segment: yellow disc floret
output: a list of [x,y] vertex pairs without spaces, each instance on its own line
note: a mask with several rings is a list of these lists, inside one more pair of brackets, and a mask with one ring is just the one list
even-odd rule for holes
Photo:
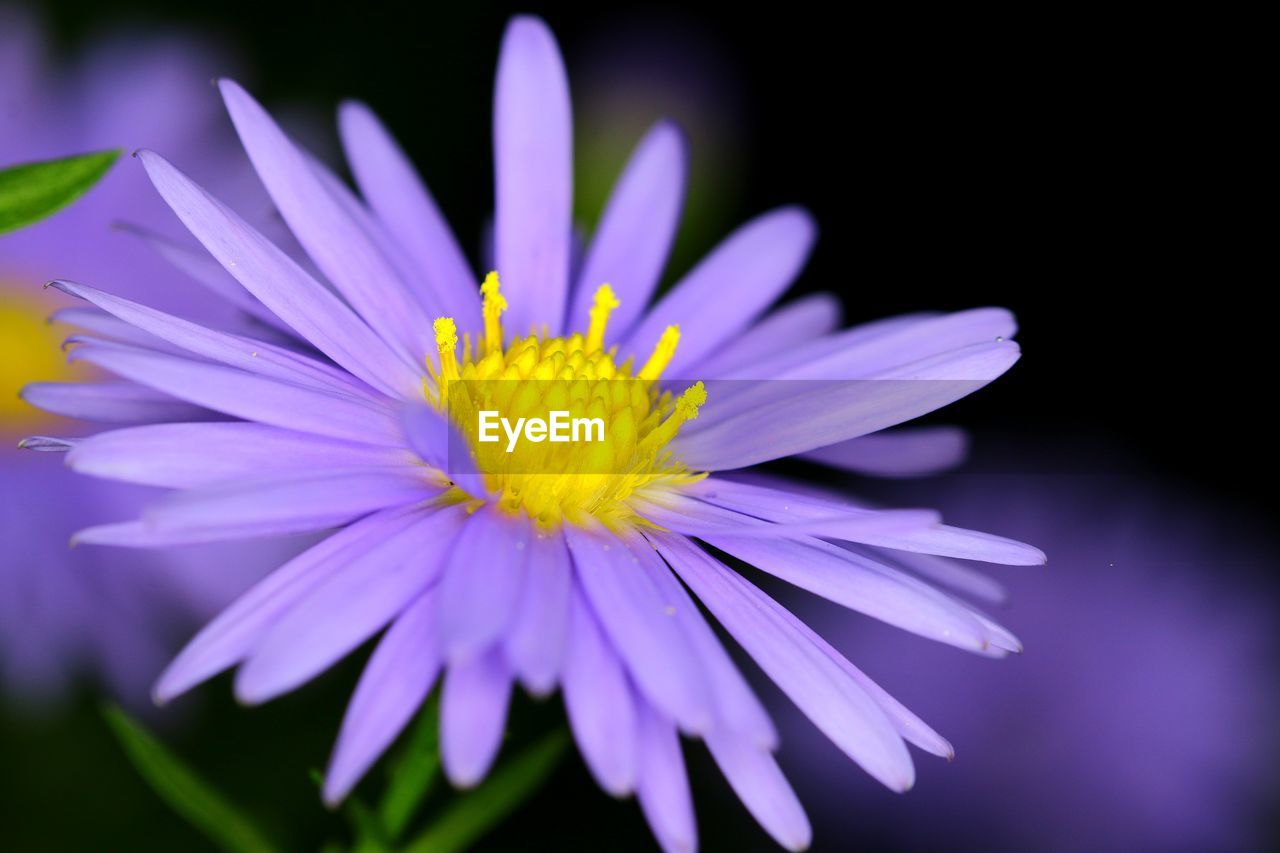
[[616,364],[616,348],[603,348],[608,316],[620,304],[610,285],[602,285],[596,293],[588,330],[565,337],[531,336],[515,338],[504,346],[500,318],[507,305],[496,273],[490,273],[482,284],[484,329],[473,356],[467,340],[459,363],[457,327],[450,318],[439,318],[434,326],[441,368],[428,364],[430,380],[424,384],[428,400],[452,420],[466,440],[490,495],[507,511],[525,513],[546,527],[589,516],[609,526],[638,521],[626,502],[638,492],[691,482],[705,475],[690,470],[674,458],[667,445],[685,422],[694,418],[707,396],[701,381],[676,396],[659,388],[658,379],[674,354],[679,338],[678,327],[669,327],[642,368],[633,374],[631,361]]

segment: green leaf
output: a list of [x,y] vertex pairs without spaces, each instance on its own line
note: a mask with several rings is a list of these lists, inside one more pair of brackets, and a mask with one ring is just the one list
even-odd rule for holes
[[384,830],[391,841],[398,841],[432,788],[440,766],[440,759],[438,749],[439,709],[438,692],[433,695],[419,716],[405,749],[392,767],[389,782],[378,809]]
[[273,851],[273,847],[251,821],[216,790],[198,776],[160,742],[117,707],[108,706],[103,709],[104,717],[136,768],[156,793],[176,812],[223,849],[231,851]]
[[85,193],[105,175],[118,158],[120,151],[116,149],[79,155],[53,160],[23,164],[0,170],[0,235],[32,224],[53,214],[70,204]]
[[404,848],[404,853],[453,853],[467,848],[511,813],[541,785],[555,768],[562,757],[568,742],[567,732],[561,729],[547,736],[506,763],[477,788],[454,801],[431,826]]

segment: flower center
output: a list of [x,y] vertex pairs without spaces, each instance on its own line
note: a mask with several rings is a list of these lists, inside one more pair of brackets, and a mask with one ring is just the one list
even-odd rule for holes
[[619,303],[608,283],[597,289],[587,332],[563,337],[531,335],[504,342],[500,316],[506,308],[497,273],[490,273],[482,284],[484,331],[474,342],[464,334],[460,360],[456,326],[452,318],[439,318],[434,325],[441,368],[428,362],[429,382],[423,382],[427,399],[450,418],[464,438],[489,491],[505,510],[525,513],[546,527],[590,515],[610,527],[637,521],[627,504],[628,498],[643,490],[692,482],[706,476],[685,467],[666,447],[685,421],[694,419],[707,394],[700,381],[676,397],[657,383],[675,353],[680,329],[668,326],[650,357],[637,369],[630,358],[618,365],[616,346],[605,350],[603,341],[609,315]]
[[73,371],[61,356],[60,341],[62,335],[47,319],[49,305],[42,300],[19,295],[16,288],[0,282],[0,436],[10,437],[28,432],[36,425],[46,422],[52,418],[24,401],[18,395],[23,385],[36,380],[68,380],[73,378]]

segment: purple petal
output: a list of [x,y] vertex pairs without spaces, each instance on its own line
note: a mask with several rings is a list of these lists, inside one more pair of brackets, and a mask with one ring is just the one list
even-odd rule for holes
[[424,183],[400,147],[371,110],[364,103],[346,102],[339,109],[339,128],[347,158],[361,193],[379,219],[420,271],[431,290],[433,301],[463,329],[481,329],[477,280],[451,230]]
[[384,341],[397,343],[411,362],[435,350],[430,317],[423,305],[410,293],[375,241],[326,186],[307,156],[298,149],[258,103],[233,80],[219,80],[219,87],[238,134],[263,183],[294,235],[322,272]]
[[146,243],[158,254],[176,268],[229,304],[271,327],[293,334],[291,329],[244,288],[207,252],[203,251],[197,246],[180,243],[136,225],[128,224],[116,226],[123,232],[134,235]]
[[674,724],[638,699],[638,748],[639,760],[637,794],[643,813],[662,849],[668,853],[692,853],[698,846],[692,799],[678,734]]
[[457,787],[466,788],[476,785],[484,778],[495,759],[502,742],[513,679],[497,648],[492,648],[486,653],[464,663],[450,666],[444,682],[441,710],[441,757],[446,776]]
[[572,205],[572,120],[567,77],[554,36],[544,22],[531,16],[515,17],[507,27],[500,54],[494,100],[495,210],[495,256],[510,309],[503,321],[510,334],[523,335],[546,324],[553,335],[559,333],[564,323],[568,295]]
[[[999,536],[942,525],[905,532],[887,532],[864,537],[867,544],[904,551],[979,560],[1010,565],[1036,565],[1045,563],[1045,553],[1032,546]],[[781,522],[828,516],[855,505],[822,496],[717,478],[692,485],[688,490],[701,500],[742,513]]]
[[805,263],[816,236],[816,227],[810,215],[800,208],[786,207],[761,215],[732,233],[664,296],[628,336],[622,350],[643,359],[652,351],[667,326],[678,325],[681,331],[680,344],[665,374],[671,378],[694,374],[699,361],[742,331],[788,288]]
[[775,310],[740,335],[723,346],[697,365],[697,374],[704,379],[718,378],[737,370],[749,369],[752,365],[771,362],[775,355],[809,343],[828,334],[839,325],[842,311],[839,300],[833,294],[817,293],[800,299]]
[[94,476],[168,488],[197,488],[265,474],[298,473],[319,469],[408,467],[415,462],[413,455],[401,449],[354,443],[255,423],[235,422],[198,424],[158,424],[104,432],[81,441],[67,457],[66,464],[78,472]]
[[920,427],[870,435],[806,452],[801,458],[846,471],[882,477],[908,477],[927,476],[943,472],[962,464],[967,455],[969,443],[967,433],[962,429],[951,427]]
[[54,281],[51,286],[67,294],[82,298],[132,326],[187,352],[233,367],[274,379],[377,403],[383,399],[362,384],[356,384],[349,375],[308,357],[268,343],[213,330],[74,282]]
[[801,851],[809,846],[812,835],[811,828],[802,806],[777,764],[769,752],[730,734],[714,732],[704,737],[714,759],[740,800],[775,841],[788,850]]
[[392,350],[341,301],[277,247],[161,157],[147,150],[138,153],[156,189],[197,239],[248,290],[295,331],[336,362],[372,386],[392,395],[412,398],[421,392],[421,372]]
[[650,538],[697,597],[790,698],[838,746],[877,780],[894,790],[905,791],[914,783],[914,769],[902,740],[875,700],[857,685],[815,640],[816,636],[777,603],[683,537],[675,534],[653,534]]
[[1018,329],[1013,314],[1002,308],[981,308],[951,314],[900,326],[888,334],[883,334],[848,345],[824,357],[815,359],[780,374],[780,378],[803,379],[859,378],[881,375],[896,368],[980,344],[999,343],[1011,339]]
[[[168,352],[181,352],[153,335],[96,308],[65,308],[54,312],[49,318],[50,323],[70,325],[89,332],[96,336],[110,340],[134,345],[159,349]],[[64,349],[72,342],[69,338],[64,344]]]
[[917,418],[975,392],[1005,372],[1018,359],[1018,345],[1007,342],[978,345],[904,368],[878,379],[818,382],[780,381],[749,384],[719,406],[714,402],[724,383],[714,384],[708,389],[709,403],[699,418],[686,426],[671,444],[678,458],[694,469],[721,470],[745,467],[855,438]]
[[400,509],[379,513],[341,530],[293,559],[255,585],[199,632],[162,674],[154,690],[156,702],[166,702],[242,660],[268,630],[297,602],[324,581],[381,542],[396,536],[425,518],[424,511]]
[[822,597],[912,633],[967,650],[980,651],[989,644],[987,632],[967,609],[923,582],[889,567],[817,539],[802,541],[750,539],[726,536],[703,536],[709,544],[762,570]]
[[227,484],[175,493],[148,507],[140,521],[91,527],[76,534],[73,543],[140,547],[165,547],[173,545],[292,534],[336,527],[385,508],[419,502],[438,495],[441,489],[426,482],[421,472],[410,469],[384,471],[354,471],[326,470],[238,479]]
[[798,342],[789,349],[777,351],[767,359],[748,363],[740,367],[727,370],[720,378],[731,379],[770,379],[785,375],[795,369],[878,338],[893,334],[939,316],[936,312],[919,312],[910,314],[892,316],[854,326],[834,334],[822,336],[808,342]]
[[185,422],[215,420],[222,416],[159,391],[130,382],[72,383],[38,382],[25,385],[20,393],[21,398],[32,405],[50,413],[89,421],[116,424],[141,424],[161,422]]
[[767,713],[692,600],[666,564],[645,539],[637,537],[630,547],[640,559],[640,565],[674,613],[706,674],[708,687],[717,705],[718,717],[714,731],[723,727],[746,738],[752,743],[764,749],[776,748],[778,738],[776,730]]
[[531,537],[524,584],[514,620],[506,636],[504,651],[509,665],[530,692],[540,696],[550,693],[559,677],[564,659],[569,627],[569,613],[572,585],[572,571],[569,553],[562,532],[545,533],[538,531]]
[[401,531],[374,544],[291,605],[270,627],[236,674],[235,691],[240,702],[259,704],[298,687],[336,662],[387,624],[434,582],[452,541],[462,523],[463,511],[455,506],[429,515]]
[[469,495],[477,497],[490,496],[489,489],[478,469],[470,443],[462,434],[454,422],[438,410],[423,402],[407,404],[402,410],[401,419],[405,435],[409,445],[420,459],[443,473]]
[[498,642],[511,622],[524,583],[526,562],[532,531],[526,519],[512,516],[489,503],[469,516],[460,535],[450,550],[440,584],[436,625],[438,645],[451,665],[468,660]]
[[588,329],[595,290],[602,284],[609,283],[620,302],[608,320],[606,344],[623,339],[647,307],[665,265],[678,226],[685,190],[687,167],[687,145],[677,126],[666,121],[657,123],[638,144],[608,200],[577,279],[569,325],[571,329]]
[[441,669],[441,658],[433,644],[435,603],[429,590],[407,608],[390,627],[367,664],[344,717],[340,734],[326,773],[323,793],[326,804],[332,807],[341,802],[404,728],[425,700]]
[[600,787],[615,797],[624,797],[633,790],[636,782],[636,713],[634,699],[621,663],[601,631],[595,616],[580,590],[575,588],[570,598],[570,641],[567,648],[562,681],[564,699],[572,732],[587,765]]
[[1007,599],[1007,593],[999,582],[987,575],[966,565],[949,559],[904,551],[875,550],[847,543],[837,543],[849,550],[897,565],[931,582],[946,586],[965,595],[995,604],[1003,604]]
[[936,525],[941,517],[934,510],[861,510],[854,508],[827,516],[777,523],[749,516],[673,493],[654,497],[653,502],[632,498],[630,504],[640,515],[662,527],[678,532],[699,537],[710,535],[774,539],[783,538],[795,539],[816,536],[854,541],[877,540],[887,533],[912,531]]
[[714,713],[703,670],[667,603],[651,580],[638,566],[639,559],[623,542],[601,527],[588,531],[569,524],[565,532],[573,558],[575,574],[602,627],[646,699],[673,718],[686,731],[696,734],[707,730],[713,721]]
[[147,350],[102,342],[79,347],[72,352],[71,359],[87,361],[123,377],[189,402],[244,419],[340,439],[393,446],[404,444],[398,420],[389,406],[336,393],[279,381],[212,363],[187,359]]

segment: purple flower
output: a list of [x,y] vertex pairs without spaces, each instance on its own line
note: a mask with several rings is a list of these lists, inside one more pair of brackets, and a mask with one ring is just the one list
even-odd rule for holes
[[[1011,577],[1009,614],[1023,626],[1028,657],[998,671],[956,658],[813,604],[801,611],[837,645],[899,689],[956,743],[964,757],[922,783],[912,803],[882,802],[850,816],[849,795],[857,795],[860,780],[829,765],[827,748],[796,715],[782,717],[789,750],[810,772],[795,771],[822,827],[892,840],[901,849],[933,849],[942,844],[988,850],[1263,850],[1273,814],[1267,814],[1280,747],[1274,724],[1280,705],[1272,669],[1280,635],[1272,570],[1274,548],[1243,515],[1224,512],[1130,477],[997,476],[958,477],[951,485],[930,487],[937,499],[969,520],[1040,541],[1054,554],[1053,572],[1036,579]],[[1018,470],[1035,469],[1034,458],[1019,460]]]
[[[34,380],[86,378],[86,371],[69,371],[56,346],[66,329],[48,322],[49,313],[62,306],[40,288],[50,275],[91,276],[114,290],[216,323],[233,316],[224,301],[193,287],[141,239],[111,227],[121,217],[147,229],[175,231],[169,214],[138,170],[116,168],[81,201],[50,219],[0,239],[0,542],[0,682],[21,702],[55,699],[78,671],[96,675],[122,700],[145,704],[148,686],[191,623],[208,618],[261,575],[264,560],[235,547],[143,555],[67,547],[72,532],[104,516],[129,517],[155,497],[155,490],[83,479],[44,463],[16,446],[23,434],[71,429],[71,421],[55,420],[17,398],[20,387]],[[119,38],[97,43],[79,63],[55,70],[43,54],[41,29],[18,13],[0,10],[0,165],[151,142],[196,156],[211,179],[231,174],[238,153],[228,129],[218,134],[220,115],[199,96],[221,63],[201,43],[179,38]],[[98,384],[97,412],[108,420],[134,417],[140,400],[137,390]],[[92,393],[80,386],[50,385],[34,390],[50,410],[59,411],[59,396]],[[79,307],[58,313],[57,319],[88,323],[110,321],[106,315]],[[247,196],[237,188],[235,198],[265,205],[265,195]],[[132,412],[124,413],[113,394],[126,394]]]
[[[571,268],[571,118],[566,77],[553,36],[539,19],[517,18],[507,27],[495,93],[496,269],[481,286],[427,190],[379,121],[362,104],[343,105],[338,124],[360,198],[296,146],[239,85],[221,82],[224,101],[263,183],[316,270],[310,273],[156,153],[139,156],[160,194],[215,258],[301,345],[223,334],[78,283],[56,284],[127,324],[120,334],[82,343],[72,356],[206,415],[101,434],[72,444],[66,462],[77,471],[178,490],[134,520],[81,531],[81,542],[145,547],[337,529],[266,579],[206,627],[165,672],[154,692],[162,702],[235,665],[238,698],[261,703],[303,684],[386,627],[350,704],[325,781],[326,801],[344,798],[442,678],[442,758],[449,779],[464,787],[482,780],[498,752],[514,683],[542,696],[560,687],[579,749],[600,786],[617,797],[635,793],[661,845],[682,851],[697,844],[679,733],[702,738],[737,794],[775,840],[795,850],[809,844],[808,820],[773,759],[775,727],[694,603],[698,599],[826,735],[876,779],[901,792],[915,780],[907,742],[940,756],[951,746],[800,622],[700,543],[894,625],[990,657],[1019,648],[1008,631],[913,574],[919,552],[1026,565],[1044,561],[1034,547],[940,524],[930,511],[881,512],[846,502],[735,482],[715,474],[811,450],[855,470],[868,464],[859,438],[938,408],[1000,376],[1018,357],[1013,318],[1001,309],[903,317],[839,332],[835,299],[821,294],[769,311],[803,266],[816,234],[809,214],[791,206],[765,213],[734,232],[651,306],[681,209],[685,156],[682,135],[661,121],[639,143],[576,270]],[[516,414],[531,412],[557,394],[609,415],[611,437],[599,448],[569,452],[534,443],[506,462],[480,443],[467,406],[504,396]],[[879,435],[877,459],[896,459],[900,474],[955,454],[954,433]]]

